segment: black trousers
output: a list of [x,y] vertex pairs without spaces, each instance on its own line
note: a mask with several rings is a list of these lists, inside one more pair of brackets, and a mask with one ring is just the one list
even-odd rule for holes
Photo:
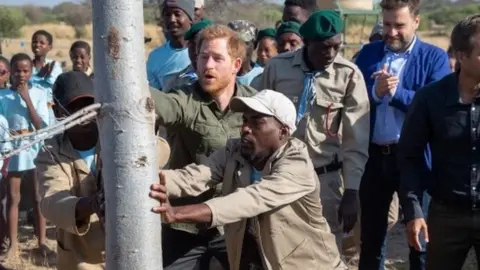
[[199,234],[195,234],[173,229],[166,225],[162,226],[162,242],[164,270],[209,270],[212,258],[215,258],[221,266],[221,269],[225,270],[229,270],[228,260],[224,236],[220,235],[217,229],[210,229]]
[[427,223],[429,235],[429,242],[427,247],[426,270],[461,270],[469,251],[473,247],[476,253],[477,263],[480,267],[480,210],[475,211],[467,208],[462,208],[450,205],[437,201],[433,198],[430,205]]

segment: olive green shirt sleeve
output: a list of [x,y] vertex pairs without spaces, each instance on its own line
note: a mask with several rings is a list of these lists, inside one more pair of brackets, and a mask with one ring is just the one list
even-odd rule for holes
[[150,87],[150,92],[155,104],[155,112],[160,123],[160,125],[167,126],[172,126],[181,123],[185,123],[187,119],[189,106],[188,105],[188,96],[184,92],[180,90],[167,93],[157,89]]

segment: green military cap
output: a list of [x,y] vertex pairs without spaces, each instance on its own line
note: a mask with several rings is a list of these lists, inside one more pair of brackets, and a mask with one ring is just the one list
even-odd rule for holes
[[185,33],[184,38],[186,41],[190,40],[200,31],[208,26],[213,24],[213,22],[208,20],[202,20],[192,25],[190,29]]
[[270,37],[275,38],[276,34],[276,29],[272,28],[267,28],[259,31],[257,35],[257,41],[259,41],[264,38],[266,37]]
[[326,9],[313,13],[303,25],[301,26],[299,31],[302,37],[307,40],[321,40],[329,38],[341,33],[343,30],[344,24],[338,12],[330,9]]
[[277,35],[276,36],[277,38],[281,36],[282,34],[287,33],[293,33],[299,36],[300,37],[302,37],[301,33],[300,35],[301,24],[297,23],[299,22],[291,21],[287,21],[281,23],[277,31]]

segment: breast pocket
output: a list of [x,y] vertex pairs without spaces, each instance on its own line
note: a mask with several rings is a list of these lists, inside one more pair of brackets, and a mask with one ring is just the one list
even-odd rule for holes
[[317,98],[310,114],[308,133],[312,144],[317,145],[322,142],[327,138],[332,137],[336,137],[340,127],[341,121],[341,114],[343,107],[343,103],[330,101],[323,98]]

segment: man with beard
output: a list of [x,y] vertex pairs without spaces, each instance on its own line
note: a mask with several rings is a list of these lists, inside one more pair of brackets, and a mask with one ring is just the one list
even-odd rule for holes
[[[246,97],[257,93],[253,88],[236,83],[236,75],[241,68],[245,53],[245,44],[233,30],[226,26],[220,25],[211,25],[198,32],[197,47],[198,54],[196,66],[198,81],[191,85],[172,90],[168,93],[152,89],[151,93],[155,103],[159,124],[166,127],[169,134],[174,133],[174,140],[170,142],[172,149],[172,153],[169,163],[169,168],[178,169],[192,163],[200,164],[205,162],[210,154],[215,150],[224,146],[229,138],[239,138],[242,121],[241,114],[231,111],[228,106],[233,96]],[[218,229],[199,229],[193,224],[175,223],[165,225],[163,229],[163,251],[164,269],[180,269],[184,270],[193,269],[207,269],[212,253],[227,270],[228,266],[224,240]],[[215,195],[215,187],[204,192],[198,196],[181,198],[171,201],[173,206],[204,202]]]
[[182,86],[194,84],[198,79],[196,72],[197,52],[197,45],[196,38],[198,33],[202,30],[208,26],[214,24],[208,20],[203,20],[196,23],[186,32],[184,39],[188,42],[188,52],[191,63],[188,67],[181,71],[177,73],[172,75],[170,79],[167,80],[163,89],[161,89],[165,92],[169,92],[171,89],[175,89]]
[[[63,270],[81,269],[98,270],[105,269],[104,253],[105,249],[105,236],[100,219],[104,217],[103,196],[101,181],[101,163],[99,159],[99,138],[98,129],[95,121],[88,122],[77,125],[45,142],[45,150],[39,153],[36,159],[36,164],[40,181],[41,209],[46,218],[56,226],[57,254],[56,269]],[[59,118],[63,118],[76,112],[94,103],[94,95],[93,82],[84,72],[72,71],[60,75],[54,85],[54,113]],[[167,162],[170,151],[167,143],[160,138],[157,146],[160,154],[159,159],[159,169]]]
[[162,5],[161,11],[162,21],[168,40],[164,45],[152,51],[149,56],[147,62],[147,77],[150,86],[161,90],[165,85],[165,83],[172,75],[181,71],[191,64],[188,53],[187,44],[184,38],[185,33],[190,29],[194,19],[194,1],[190,0],[165,0]]
[[303,24],[313,12],[317,9],[316,0],[285,0],[284,5],[282,17],[282,21],[294,21],[298,23]]
[[[416,32],[420,22],[419,11],[419,0],[382,0],[380,4],[383,18],[383,41],[370,43],[364,46],[356,59],[356,63],[365,77],[371,106],[371,132],[369,150],[369,159],[366,165],[360,188],[361,222],[361,250],[359,266],[359,270],[369,270],[384,269],[384,262],[386,250],[386,243],[387,223],[389,208],[394,192],[398,191],[401,171],[399,171],[396,157],[397,153],[397,146],[406,112],[417,90],[428,84],[438,80],[451,73],[447,54],[444,50],[421,41]],[[424,252],[411,249],[410,256],[410,270],[424,269]],[[429,153],[426,152],[425,166],[429,166]]]
[[[162,213],[163,222],[188,222],[209,228],[225,225],[225,235],[228,245],[229,264],[231,270],[253,269],[257,270],[304,269],[345,269],[335,245],[335,240],[322,213],[322,205],[320,199],[320,184],[316,175],[305,144],[290,135],[296,131],[295,121],[296,111],[292,102],[283,94],[270,90],[264,90],[252,97],[234,97],[230,105],[231,110],[243,114],[243,124],[241,128],[241,139],[230,139],[226,145],[211,155],[205,165],[189,165],[181,169],[160,172],[160,183],[152,185],[149,196],[159,201],[161,205],[151,210],[156,213]],[[219,183],[223,183],[222,196],[198,204],[179,206],[170,205],[169,198],[198,194]]]
[[356,66],[339,55],[342,42],[341,35],[343,28],[343,22],[337,12],[332,10],[323,10],[313,14],[301,27],[299,32],[304,38],[305,46],[298,50],[281,54],[269,61],[263,74],[263,88],[274,89],[288,96],[297,105],[297,131],[294,135],[306,143],[322,187],[320,195],[324,206],[323,213],[336,237],[338,248],[342,250],[343,234],[351,231],[356,222],[358,207],[357,193],[364,167],[368,157],[369,111],[369,103],[363,76]]

